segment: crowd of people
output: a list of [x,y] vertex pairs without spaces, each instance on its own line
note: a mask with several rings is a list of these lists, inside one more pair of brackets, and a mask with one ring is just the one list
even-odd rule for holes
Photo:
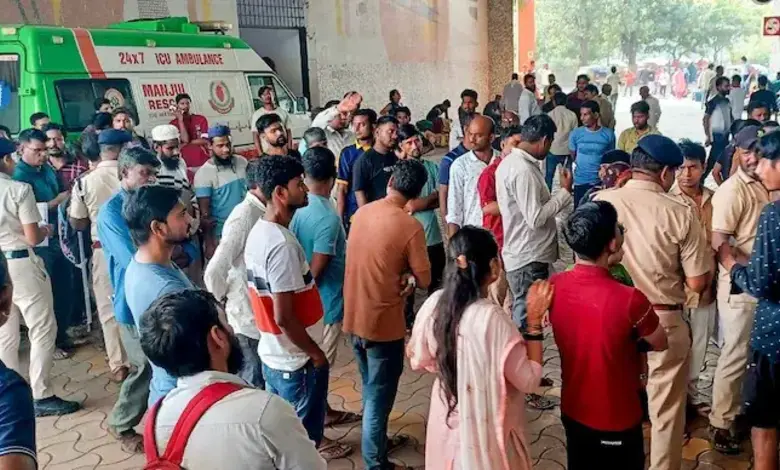
[[[388,457],[413,440],[402,432],[388,437],[388,425],[407,356],[412,369],[436,374],[427,424],[426,468],[532,468],[524,426],[526,408],[549,410],[560,403],[543,392],[554,383],[544,376],[543,342],[549,325],[561,356],[561,418],[567,436],[568,469],[593,469],[593,462],[610,462],[620,469],[644,469],[643,420],[651,422],[650,469],[681,469],[686,417],[707,415],[713,448],[727,454],[740,452],[744,431],[750,428],[757,470],[777,469],[779,343],[780,202],[780,137],[768,96],[752,94],[746,120],[728,97],[734,83],[719,75],[704,111],[705,145],[670,140],[659,132],[660,106],[646,85],[630,109],[632,126],[616,137],[616,95],[609,81],[600,89],[582,74],[568,96],[549,74],[541,100],[532,73],[513,79],[480,115],[477,91],[465,89],[450,120],[447,100],[415,124],[397,89],[379,112],[364,107],[360,93],[350,92],[319,111],[296,151],[284,111],[276,106],[272,88],[259,89],[261,107],[252,117],[257,158],[247,159],[235,153],[230,129],[191,112],[189,95],[178,95],[174,121],[151,129],[149,142],[134,133],[132,113],[97,101],[94,123],[70,146],[62,127],[37,112],[14,142],[0,137],[0,313],[0,462],[4,468],[35,468],[34,418],[75,413],[83,404],[54,396],[50,378],[53,361],[68,357],[85,335],[77,328],[85,311],[81,271],[87,269],[113,381],[122,383],[107,428],[128,453],[145,453],[149,465],[173,464],[188,468],[326,468],[326,462],[352,454],[354,447],[325,437],[325,428],[361,423],[361,454],[366,469],[403,468]],[[362,414],[334,409],[328,404],[328,379],[343,343],[349,343],[361,378]],[[709,412],[696,386],[716,323],[721,340]],[[22,319],[30,342],[29,389],[18,373]],[[439,163],[422,157],[435,146],[428,138],[449,128],[449,151]],[[565,260],[559,252],[559,227],[575,258]],[[427,298],[416,312],[416,290],[427,291]],[[703,185],[711,171],[718,190]],[[146,415],[144,436],[135,430]],[[553,272],[560,260],[568,269]]]

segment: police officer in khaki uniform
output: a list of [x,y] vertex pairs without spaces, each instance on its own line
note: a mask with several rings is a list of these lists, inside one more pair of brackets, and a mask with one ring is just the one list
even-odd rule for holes
[[[6,260],[9,274],[14,286],[12,299],[13,307],[6,322],[0,329],[0,359],[10,368],[21,373],[19,366],[20,318],[21,313],[28,328],[31,347],[29,374],[36,416],[64,415],[75,412],[81,408],[80,403],[67,401],[55,396],[50,381],[57,328],[53,307],[52,288],[42,259],[31,249],[49,236],[51,228],[46,226],[38,227],[42,219],[37,207],[31,186],[25,183],[13,181],[11,177],[15,166],[12,156],[16,149],[15,145],[7,139],[0,139],[0,247]],[[32,150],[47,154],[44,141],[32,140],[22,144],[33,146]]]
[[625,229],[624,257],[623,261],[635,284],[650,300],[668,336],[669,348],[664,352],[648,352],[649,376],[647,386],[651,424],[650,470],[679,470],[681,465],[690,346],[689,328],[683,319],[683,305],[686,301],[686,286],[693,292],[702,293],[711,281],[714,264],[711,255],[707,256],[705,236],[693,208],[682,200],[667,193],[674,183],[676,170],[684,160],[679,147],[668,138],[658,135],[650,135],[641,139],[632,155],[633,178],[622,188],[602,191],[596,194],[595,199],[607,201],[613,204]]
[[[714,377],[712,393],[712,406],[710,416],[710,437],[714,448],[724,453],[732,454],[741,452],[739,442],[732,436],[731,427],[740,410],[742,383],[748,362],[749,343],[754,314],[757,303],[756,299],[747,294],[739,292],[732,293],[732,285],[729,272],[721,267],[719,271],[717,300],[719,316],[723,331],[723,342]],[[722,243],[730,243],[740,255],[750,258],[761,212],[770,201],[769,193],[759,180],[756,172],[758,161],[755,151],[759,130],[759,126],[746,126],[735,137],[735,145],[743,150],[737,171],[717,189],[713,199],[713,230],[712,245],[716,250]]]
[[100,206],[120,189],[117,160],[123,147],[132,140],[132,136],[128,131],[110,129],[102,131],[98,138],[101,160],[94,169],[75,182],[72,194],[69,215],[71,224],[75,228],[81,230],[90,225],[93,252],[92,259],[92,279],[98,314],[101,323],[109,365],[114,381],[121,382],[127,377],[129,371],[119,332],[119,327],[114,316],[112,301],[113,291],[109,277],[107,262],[97,232],[97,217]]

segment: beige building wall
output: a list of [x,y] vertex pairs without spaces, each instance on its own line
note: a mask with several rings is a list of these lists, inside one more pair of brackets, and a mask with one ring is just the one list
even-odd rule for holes
[[[488,95],[490,62],[488,55],[488,0],[310,0],[307,21],[309,68],[313,104],[321,104],[332,99],[340,99],[347,91],[358,90],[364,94],[366,106],[379,110],[387,103],[389,90],[396,88],[400,90],[403,103],[411,108],[414,120],[422,119],[432,106],[448,98],[457,107],[460,93],[465,88],[474,88],[480,93],[480,108],[489,101]],[[509,3],[508,19],[511,34],[511,0],[490,0]],[[507,58],[511,67],[511,49]]]
[[205,21],[220,20],[229,22],[234,25],[233,34],[237,34],[237,9],[235,0],[26,0],[0,0],[0,23],[51,24],[72,27],[103,27],[109,24],[126,20],[140,18],[151,18],[169,16],[186,16],[193,20]]

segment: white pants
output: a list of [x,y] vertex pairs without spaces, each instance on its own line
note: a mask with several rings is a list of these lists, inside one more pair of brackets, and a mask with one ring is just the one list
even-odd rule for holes
[[31,345],[29,375],[33,398],[37,400],[53,396],[53,390],[50,383],[50,375],[53,364],[53,356],[57,331],[57,325],[54,313],[51,283],[42,259],[38,257],[31,250],[28,258],[6,260],[13,287],[13,307],[6,322],[0,329],[0,359],[10,368],[21,374],[19,356],[20,332],[20,314],[24,319],[28,332]]
[[714,328],[714,324],[716,309],[716,302],[712,302],[710,305],[696,308],[686,308],[684,312],[691,331],[691,354],[689,374],[688,391],[689,398],[696,402],[698,395],[698,390],[696,387],[699,377],[704,365],[708,342]]
[[718,311],[723,329],[723,339],[720,356],[717,363],[712,390],[712,406],[709,418],[710,424],[720,429],[729,429],[741,408],[742,384],[748,362],[750,336],[756,304],[756,300],[747,294],[729,295],[729,284],[721,282],[718,287],[719,291],[718,300]]
[[115,372],[120,368],[126,366],[126,357],[122,346],[119,329],[114,314],[112,300],[113,291],[109,276],[105,255],[101,247],[93,250],[92,263],[92,282],[99,319],[101,323],[110,371]]
[[339,343],[342,336],[342,322],[338,322],[330,325],[324,325],[322,347],[324,353],[332,370],[335,365]]

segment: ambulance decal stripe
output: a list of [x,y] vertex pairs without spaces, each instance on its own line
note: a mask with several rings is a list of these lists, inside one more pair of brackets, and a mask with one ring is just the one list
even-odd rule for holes
[[98,78],[100,79],[107,78],[99,60],[91,34],[88,30],[81,28],[74,28],[73,32],[78,48],[86,69],[92,78]]

